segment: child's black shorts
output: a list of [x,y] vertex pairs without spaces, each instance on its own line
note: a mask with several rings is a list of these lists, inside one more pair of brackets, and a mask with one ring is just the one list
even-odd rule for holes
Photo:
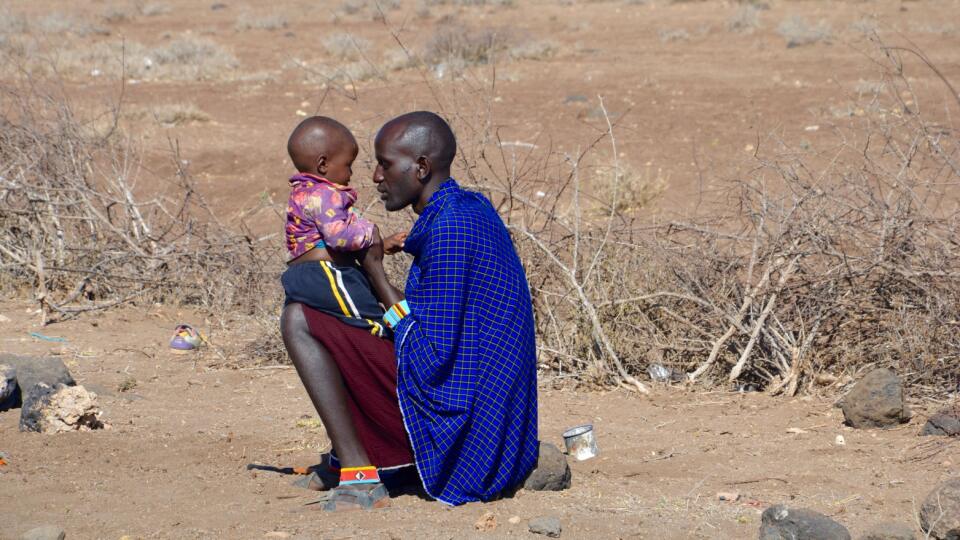
[[390,329],[383,322],[383,311],[366,276],[358,266],[338,266],[326,261],[311,261],[289,266],[282,275],[281,280],[286,295],[285,304],[300,303],[337,318],[348,325],[368,330],[374,335],[388,338],[392,337]]

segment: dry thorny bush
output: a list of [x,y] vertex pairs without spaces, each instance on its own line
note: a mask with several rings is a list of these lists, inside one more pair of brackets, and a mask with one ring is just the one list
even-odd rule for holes
[[[660,175],[631,173],[618,159],[615,124],[600,101],[605,127],[591,144],[574,154],[556,153],[549,144],[501,141],[491,113],[493,79],[471,73],[456,81],[432,82],[418,61],[438,111],[452,121],[461,143],[457,165],[464,183],[489,194],[513,234],[529,278],[536,317],[541,374],[588,384],[623,384],[644,393],[647,369],[659,364],[678,379],[707,384],[754,384],[771,392],[791,394],[820,385],[837,387],[870,366],[890,365],[905,375],[913,391],[926,393],[954,388],[960,375],[960,221],[956,205],[960,175],[957,132],[950,126],[930,120],[904,74],[905,58],[938,72],[920,53],[877,45],[877,61],[886,78],[864,105],[870,112],[846,127],[834,126],[839,144],[828,151],[796,150],[771,135],[758,145],[754,167],[704,194],[708,200],[691,219],[662,222],[638,217],[664,185]],[[225,228],[203,203],[173,146],[176,173],[167,185],[138,188],[135,146],[115,128],[96,132],[78,119],[61,95],[26,85],[5,87],[0,154],[0,278],[33,289],[47,317],[55,319],[128,301],[188,302],[222,313],[240,310],[254,314],[264,330],[256,356],[284,359],[276,325],[280,256],[276,247],[259,242],[240,227]],[[409,227],[410,215],[381,215],[370,209],[383,228]],[[607,145],[612,158],[601,179],[591,173]],[[400,279],[408,260],[390,259],[390,275]]]
[[59,85],[27,77],[0,87],[0,241],[0,284],[13,288],[30,288],[39,304],[45,323],[128,302],[164,302],[200,306],[215,312],[238,310],[250,313],[275,286],[271,249],[265,249],[241,225],[220,223],[195,189],[176,144],[172,142],[170,156],[174,171],[169,179],[140,170],[136,143],[118,128],[119,109],[90,120],[80,119]]
[[[614,157],[612,165],[613,193],[598,206],[608,214],[599,220],[582,181],[584,155],[563,156],[566,173],[549,198],[536,197],[544,162],[535,173],[491,174],[491,194],[499,202],[524,258],[535,302],[542,367],[556,376],[603,383],[618,382],[646,393],[647,388],[636,379],[646,372],[680,380],[754,386],[793,396],[801,387],[840,386],[863,369],[879,365],[895,367],[918,393],[952,391],[960,380],[960,191],[960,145],[954,128],[931,120],[904,74],[904,59],[916,60],[925,69],[937,70],[919,52],[878,45],[878,65],[884,66],[886,91],[873,96],[863,123],[835,128],[840,144],[824,152],[795,150],[772,135],[758,145],[753,168],[708,194],[711,200],[693,219],[645,224],[620,211],[623,195],[640,192]],[[613,125],[607,116],[608,128],[603,138],[617,157]],[[532,151],[522,162],[535,161]],[[951,96],[958,96],[945,78]],[[960,105],[952,99],[944,107]]]

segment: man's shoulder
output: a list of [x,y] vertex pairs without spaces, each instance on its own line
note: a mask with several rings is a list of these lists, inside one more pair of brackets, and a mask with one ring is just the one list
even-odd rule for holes
[[509,235],[502,220],[488,199],[482,194],[466,190],[462,190],[451,197],[437,214],[431,227],[433,241],[444,243],[451,240],[461,242],[460,246],[474,245],[478,246],[509,241]]
[[452,194],[439,211],[436,220],[438,225],[448,226],[452,225],[474,223],[479,224],[492,221],[499,221],[499,217],[489,201],[485,196],[477,192],[463,189],[459,189],[456,193]]

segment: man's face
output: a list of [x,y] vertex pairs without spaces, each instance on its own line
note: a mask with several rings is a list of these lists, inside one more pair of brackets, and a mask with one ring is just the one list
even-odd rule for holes
[[375,140],[375,151],[377,162],[373,177],[378,191],[387,211],[397,211],[417,202],[424,188],[423,184],[420,179],[420,170],[415,156],[410,155],[397,141],[399,135],[398,130],[386,126],[377,136]]

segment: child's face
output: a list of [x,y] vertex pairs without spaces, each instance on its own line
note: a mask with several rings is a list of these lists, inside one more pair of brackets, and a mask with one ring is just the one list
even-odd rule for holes
[[358,146],[354,143],[344,150],[337,153],[328,159],[326,163],[325,171],[320,171],[322,176],[334,183],[347,186],[352,176],[352,165],[358,154]]

